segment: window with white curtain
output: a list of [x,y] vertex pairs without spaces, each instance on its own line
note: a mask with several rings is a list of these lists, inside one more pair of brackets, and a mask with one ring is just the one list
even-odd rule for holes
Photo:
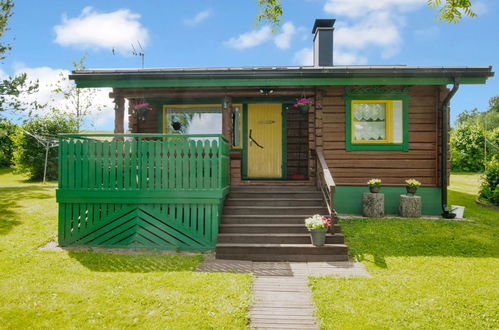
[[395,144],[403,142],[403,112],[401,100],[353,100],[351,108],[351,143],[378,143]]

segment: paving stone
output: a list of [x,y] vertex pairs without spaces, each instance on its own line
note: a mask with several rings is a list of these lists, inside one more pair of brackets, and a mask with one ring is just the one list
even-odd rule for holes
[[311,293],[308,287],[308,276],[371,277],[362,263],[354,262],[257,262],[234,260],[211,260],[203,263],[198,267],[198,272],[229,272],[252,273],[256,276],[253,285],[253,304],[250,310],[250,328],[255,329],[318,329],[314,315],[314,307],[311,301]]

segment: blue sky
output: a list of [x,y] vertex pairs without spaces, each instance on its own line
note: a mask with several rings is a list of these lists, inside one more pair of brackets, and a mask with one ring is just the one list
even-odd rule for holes
[[[229,0],[182,1],[164,0],[136,1],[108,1],[53,0],[49,1],[15,1],[14,15],[10,22],[11,31],[5,35],[7,39],[15,38],[12,51],[2,65],[0,75],[10,75],[23,71],[40,80],[42,86],[39,98],[48,102],[51,98],[49,85],[54,83],[60,70],[70,70],[72,62],[87,54],[86,66],[90,68],[131,68],[140,66],[140,58],[131,55],[131,43],[144,45],[145,67],[194,67],[241,66],[308,65],[311,60],[312,38],[311,29],[315,18],[336,18],[335,43],[335,64],[367,64],[372,65],[395,64],[449,66],[493,66],[495,71],[499,66],[499,43],[496,38],[499,31],[499,4],[492,0],[472,1],[479,18],[465,18],[459,24],[438,23],[435,17],[436,11],[428,8],[425,0],[284,0],[284,20],[281,32],[273,35],[267,26],[255,27],[256,0],[239,1]],[[484,85],[464,85],[453,99],[451,121],[460,111],[476,107],[482,111],[487,109],[488,99],[499,94],[499,78],[493,77]],[[105,109],[93,118],[95,129],[111,129],[113,113],[106,96],[108,91],[103,91],[95,98]],[[52,102],[65,103],[56,97]]]

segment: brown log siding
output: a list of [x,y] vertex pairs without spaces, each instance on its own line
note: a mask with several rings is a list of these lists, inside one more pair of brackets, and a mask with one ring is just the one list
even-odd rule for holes
[[[439,160],[441,116],[438,109],[449,90],[444,86],[412,86],[409,90],[411,97],[409,108],[409,151],[345,151],[345,103],[343,99],[344,86],[332,86],[330,87],[318,87],[315,91],[315,105],[308,114],[308,125],[303,125],[301,132],[297,133],[297,119],[300,115],[295,111],[288,111],[288,175],[297,174],[298,165],[298,148],[307,150],[306,155],[302,152],[300,158],[308,160],[308,171],[309,183],[315,183],[315,159],[312,151],[317,147],[323,147],[326,160],[337,185],[364,185],[371,178],[381,178],[384,184],[403,185],[405,179],[415,178],[427,186],[438,186],[440,182]],[[133,115],[129,114],[129,128],[130,132],[151,133],[158,132],[158,124],[160,107],[156,107],[149,115],[146,121],[138,121]],[[231,153],[231,183],[236,185],[241,184],[264,184],[266,181],[252,182],[241,178],[242,161],[239,153]],[[227,89],[224,93],[229,96],[248,97],[256,95],[256,91]],[[280,92],[277,88],[275,97],[286,96],[299,96],[303,91],[297,88],[288,88]],[[162,89],[163,94],[178,93],[186,96],[191,89],[174,90]],[[298,134],[308,144],[308,148],[298,147],[295,138]],[[212,93],[220,93],[214,90],[206,90],[207,97]],[[314,93],[309,90],[306,95],[313,95]],[[305,160],[300,163],[300,170],[304,164]],[[308,129],[308,142],[305,136]],[[293,185],[298,182],[288,182]],[[162,95],[158,89],[157,94]]]
[[325,158],[332,171],[335,182],[339,185],[364,185],[371,178],[380,178],[383,183],[393,185],[403,185],[406,178],[414,178],[429,186],[437,186],[439,182],[437,149],[439,145],[438,134],[438,106],[441,101],[440,88],[436,86],[412,86],[410,90],[411,99],[409,105],[409,151],[345,151],[345,103],[343,99],[344,89],[340,87],[331,87],[324,90],[327,96],[323,98],[322,107],[322,114],[324,130],[323,145]]

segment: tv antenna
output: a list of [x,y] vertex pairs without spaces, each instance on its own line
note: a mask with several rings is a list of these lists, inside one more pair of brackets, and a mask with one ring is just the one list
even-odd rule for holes
[[138,47],[140,47],[140,51],[137,51],[133,43],[131,44],[132,48],[132,55],[136,56],[140,56],[141,58],[141,64],[143,69],[144,67],[144,59],[145,53],[144,55],[143,49],[139,41],[137,41]]

